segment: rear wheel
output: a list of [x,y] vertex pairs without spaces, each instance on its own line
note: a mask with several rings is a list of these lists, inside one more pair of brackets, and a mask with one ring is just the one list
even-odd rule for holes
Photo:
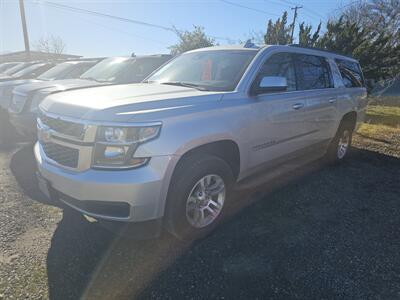
[[224,160],[212,155],[202,154],[187,158],[178,166],[171,183],[167,201],[166,220],[167,230],[180,239],[195,239],[204,236],[214,229],[222,219],[226,210],[227,202],[234,179],[232,172],[229,166]]
[[332,141],[328,149],[326,156],[327,160],[332,163],[337,163],[343,161],[348,155],[351,145],[353,129],[352,125],[344,121],[340,126],[338,130],[336,135]]

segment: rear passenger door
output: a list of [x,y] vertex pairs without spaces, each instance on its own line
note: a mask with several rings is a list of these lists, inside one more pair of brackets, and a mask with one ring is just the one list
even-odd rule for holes
[[306,102],[303,113],[304,119],[304,126],[309,134],[303,137],[303,141],[305,146],[313,145],[327,141],[334,136],[336,122],[338,115],[336,106],[337,102],[337,92],[334,88],[332,76],[329,64],[325,57],[306,54],[295,54],[294,59],[296,68],[297,86],[297,90],[303,93]]

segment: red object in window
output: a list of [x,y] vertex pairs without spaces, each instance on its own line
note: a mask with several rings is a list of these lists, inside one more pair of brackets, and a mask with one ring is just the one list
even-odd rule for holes
[[203,71],[201,79],[203,81],[212,80],[212,61],[213,60],[209,59],[204,63],[203,70]]

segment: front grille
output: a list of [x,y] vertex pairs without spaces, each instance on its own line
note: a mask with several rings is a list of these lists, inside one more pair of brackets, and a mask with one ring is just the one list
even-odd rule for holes
[[50,117],[40,113],[39,117],[41,122],[48,127],[56,132],[73,137],[80,139],[84,138],[85,129],[85,125],[83,124],[75,123],[57,118]]
[[45,153],[47,157],[61,165],[72,168],[77,168],[78,164],[79,156],[79,150],[56,144],[50,142],[48,143],[43,143],[41,144],[44,152]]

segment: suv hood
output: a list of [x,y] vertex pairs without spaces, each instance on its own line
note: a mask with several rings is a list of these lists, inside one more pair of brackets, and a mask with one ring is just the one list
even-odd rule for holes
[[156,113],[157,117],[159,112],[175,110],[192,107],[220,100],[222,96],[225,92],[216,92],[200,91],[192,88],[152,83],[153,84],[143,83],[141,84],[132,84],[109,86],[84,89],[54,94],[49,96],[41,103],[40,108],[45,111],[60,115],[89,120],[104,121],[115,121],[142,120],[143,116],[152,113]]
[[93,86],[104,85],[108,83],[100,83],[95,81],[82,79],[65,79],[63,80],[43,81],[37,82],[30,84],[26,84],[15,89],[16,92],[23,94],[28,94],[35,91],[45,89],[49,91],[49,92],[53,92],[64,91],[77,88],[89,87]]

